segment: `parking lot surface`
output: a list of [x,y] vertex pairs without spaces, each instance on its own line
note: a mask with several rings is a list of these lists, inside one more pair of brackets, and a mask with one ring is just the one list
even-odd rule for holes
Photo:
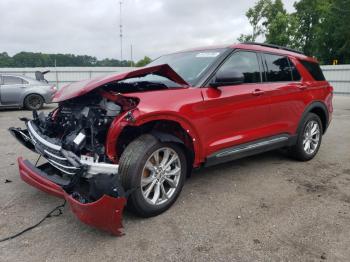
[[[0,243],[0,261],[256,261],[350,261],[350,97],[335,96],[335,110],[332,123],[324,138],[320,151],[313,161],[302,163],[289,159],[279,151],[267,153],[217,166],[194,171],[192,177],[188,179],[179,198],[170,210],[159,216],[148,219],[140,219],[127,212],[124,217],[125,236],[115,237],[87,226],[79,222],[66,206],[62,216],[50,218],[34,229],[15,239]],[[0,165],[2,171],[0,177],[0,238],[6,237],[34,224],[63,201],[38,191],[24,183],[18,176],[16,157],[23,156],[34,162],[37,157],[15,141],[7,131],[7,127],[24,125],[17,118],[23,116],[30,116],[30,112],[17,110],[1,110],[0,115]]]

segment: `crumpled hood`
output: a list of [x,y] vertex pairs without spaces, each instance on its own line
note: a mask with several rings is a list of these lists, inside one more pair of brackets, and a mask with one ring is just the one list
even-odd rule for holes
[[153,74],[161,76],[166,77],[172,81],[184,86],[189,86],[189,84],[183,79],[167,64],[166,64],[143,68],[118,74],[104,76],[73,83],[65,86],[60,89],[55,95],[52,102],[59,102],[81,96],[103,85],[114,81],[118,81],[136,77],[141,77],[149,74]]

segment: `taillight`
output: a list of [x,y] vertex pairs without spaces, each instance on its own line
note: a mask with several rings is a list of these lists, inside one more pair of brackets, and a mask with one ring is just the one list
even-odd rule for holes
[[57,87],[53,85],[54,86],[50,86],[52,87],[50,88],[52,92],[56,92],[57,91]]

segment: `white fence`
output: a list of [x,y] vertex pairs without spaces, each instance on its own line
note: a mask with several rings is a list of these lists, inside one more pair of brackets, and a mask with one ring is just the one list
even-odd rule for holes
[[331,84],[334,88],[334,92],[340,94],[350,94],[350,65],[338,65],[332,66],[334,65],[330,65],[326,66],[322,66],[322,69],[324,74],[326,78]]
[[[3,72],[24,75],[34,77],[34,71],[42,71],[51,70],[45,77],[50,83],[54,84],[60,88],[64,85],[74,82],[86,79],[89,79],[97,76],[110,74],[118,72],[123,72],[128,71],[134,69],[130,67],[59,67],[55,68],[0,68],[0,73]],[[321,66],[326,78],[332,85],[335,89],[335,93],[344,94],[350,94],[350,65],[338,65],[334,66]]]
[[0,68],[0,73],[8,73],[28,76],[34,78],[35,78],[35,71],[45,71],[50,70],[50,72],[45,75],[45,79],[47,79],[50,83],[55,85],[59,88],[67,84],[78,81],[93,78],[98,76],[121,72],[129,71],[134,68],[128,67],[59,67],[55,68],[48,67],[46,68]]

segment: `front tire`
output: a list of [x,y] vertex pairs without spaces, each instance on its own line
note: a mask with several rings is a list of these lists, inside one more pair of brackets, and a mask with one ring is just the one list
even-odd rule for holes
[[322,140],[323,129],[321,120],[320,120],[319,116],[313,113],[309,113],[304,119],[301,124],[301,127],[298,136],[297,140],[296,145],[290,148],[290,155],[294,158],[300,161],[309,161],[315,157],[320,147]]
[[119,170],[122,184],[125,190],[132,190],[128,200],[127,208],[137,215],[143,217],[150,217],[155,216],[169,209],[176,200],[181,191],[185,181],[187,166],[187,161],[184,153],[181,147],[174,143],[162,143],[153,136],[149,134],[145,134],[136,139],[127,146],[122,155],[119,162]]

